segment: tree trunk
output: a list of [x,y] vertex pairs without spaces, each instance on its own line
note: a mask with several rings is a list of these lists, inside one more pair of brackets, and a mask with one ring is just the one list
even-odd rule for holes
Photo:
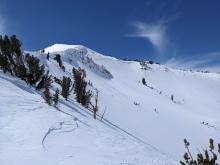
[[93,114],[94,119],[96,119],[96,111],[94,109]]

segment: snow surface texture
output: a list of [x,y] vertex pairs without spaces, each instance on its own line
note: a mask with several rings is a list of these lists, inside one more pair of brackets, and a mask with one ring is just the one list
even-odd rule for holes
[[[91,165],[144,165],[153,164],[157,165],[164,164],[177,164],[185,151],[183,141],[184,137],[191,143],[190,148],[194,156],[198,151],[202,151],[207,146],[209,138],[213,138],[216,142],[220,142],[220,75],[216,73],[203,73],[177,70],[154,64],[148,66],[146,70],[142,69],[139,62],[129,61],[123,61],[97,53],[83,46],[77,45],[70,45],[56,44],[45,49],[45,54],[38,52],[32,52],[48,69],[53,76],[60,78],[63,76],[70,76],[72,79],[72,70],[73,66],[85,69],[87,74],[87,80],[92,82],[93,86],[99,90],[99,113],[98,120],[93,120],[92,115],[89,111],[83,108],[75,102],[73,94],[68,101],[61,99],[57,109],[49,106],[45,103],[40,94],[20,80],[0,72],[0,83],[1,87],[0,96],[0,165],[7,165],[27,164],[36,165],[62,164]],[[53,58],[58,52],[61,56],[62,60],[66,69],[65,73]],[[46,61],[46,54],[50,52],[50,60]],[[143,76],[146,80],[146,85],[141,84]],[[55,82],[52,89],[55,90],[58,86]],[[104,112],[104,119],[100,119]],[[173,101],[171,101],[171,95],[173,95]]]

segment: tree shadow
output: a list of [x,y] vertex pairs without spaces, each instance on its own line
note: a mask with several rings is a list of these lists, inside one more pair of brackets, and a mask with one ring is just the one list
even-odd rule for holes
[[89,117],[78,110],[77,109],[74,104],[71,102],[69,103],[72,103],[71,105],[66,102],[67,101],[60,100],[60,102],[59,100],[60,104],[62,104],[67,107],[73,110],[78,113],[84,117],[88,118]]
[[37,92],[26,84],[24,83],[26,82],[21,82],[21,80],[16,80],[15,77],[12,77],[10,78],[6,76],[4,76],[1,74],[0,73],[0,78],[10,82],[11,83],[21,89],[29,93],[34,94]]

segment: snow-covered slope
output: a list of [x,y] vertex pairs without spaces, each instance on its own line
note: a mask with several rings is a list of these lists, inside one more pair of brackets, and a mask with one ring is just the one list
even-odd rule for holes
[[67,165],[75,164],[80,165],[114,165],[123,163],[139,165],[146,164],[174,164],[173,160],[162,154],[150,146],[145,144],[139,140],[127,134],[107,121],[96,121],[92,119],[92,115],[87,110],[80,107],[77,103],[72,100],[65,102],[64,100],[60,100],[59,108],[56,109],[47,105],[42,98],[41,95],[21,81],[17,79],[0,72],[1,95],[0,96],[0,128],[1,132],[0,141],[0,165],[16,165],[20,164],[27,165],[40,165],[38,164],[47,165],[58,165],[62,164]]
[[[23,164],[31,161],[43,164],[92,164],[96,165],[101,164],[148,164],[172,164],[181,159],[184,152],[183,138],[187,138],[191,143],[191,147],[193,155],[204,148],[210,137],[219,142],[220,136],[220,75],[215,73],[205,73],[184,71],[168,68],[164,66],[155,64],[149,65],[147,70],[141,69],[140,62],[130,61],[122,61],[111,57],[105,56],[83,46],[77,45],[70,45],[56,44],[45,49],[45,53],[35,52],[30,52],[39,57],[41,61],[48,69],[52,75],[61,78],[63,75],[72,77],[72,67],[80,67],[86,70],[88,80],[92,82],[93,86],[99,90],[99,116],[105,112],[104,121],[93,120],[88,110],[81,108],[74,100],[74,95],[70,96],[70,101],[66,102],[61,100],[59,106],[60,111],[46,105],[40,95],[35,91],[16,79],[0,73],[0,83],[3,88],[0,98],[1,109],[0,114],[0,127],[3,134],[0,138],[0,160],[0,164],[8,165],[15,164]],[[61,69],[53,58],[56,54],[60,54],[65,68],[65,72]],[[52,130],[42,143],[43,138],[50,127]],[[145,86],[141,83],[143,76],[146,80],[148,86]],[[45,59],[48,52],[50,53],[50,60]],[[174,101],[171,101],[171,95],[174,95]]]

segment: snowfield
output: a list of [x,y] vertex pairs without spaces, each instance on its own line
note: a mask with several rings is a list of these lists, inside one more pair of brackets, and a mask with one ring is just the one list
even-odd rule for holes
[[[163,65],[149,64],[146,70],[142,69],[139,62],[131,61],[124,61],[111,57],[102,55],[88,48],[78,45],[70,45],[56,44],[45,49],[45,53],[35,52],[30,52],[40,59],[53,76],[60,78],[64,76],[70,76],[72,79],[72,70],[73,66],[85,69],[87,74],[87,80],[92,82],[93,88],[97,88],[99,92],[99,104],[98,119],[94,120],[90,111],[80,106],[75,100],[73,93],[67,102],[62,97],[57,108],[48,106],[43,99],[40,92],[29,86],[24,82],[14,77],[0,73],[0,164],[3,165],[36,165],[40,164],[45,165],[71,165],[73,164],[80,165],[160,165],[165,164],[170,165],[178,163],[185,151],[183,141],[185,137],[190,143],[190,149],[194,155],[205,148],[207,146],[209,138],[213,138],[216,142],[220,142],[220,74],[216,73],[205,73],[190,71],[185,71],[169,68]],[[65,68],[65,72],[61,69],[53,58],[58,53],[60,54]],[[52,90],[55,90],[58,86],[54,81]],[[145,78],[147,85],[142,84],[142,77]],[[50,60],[45,59],[48,52],[50,53]],[[171,102],[171,95],[175,99]],[[104,119],[100,119],[104,113]]]

